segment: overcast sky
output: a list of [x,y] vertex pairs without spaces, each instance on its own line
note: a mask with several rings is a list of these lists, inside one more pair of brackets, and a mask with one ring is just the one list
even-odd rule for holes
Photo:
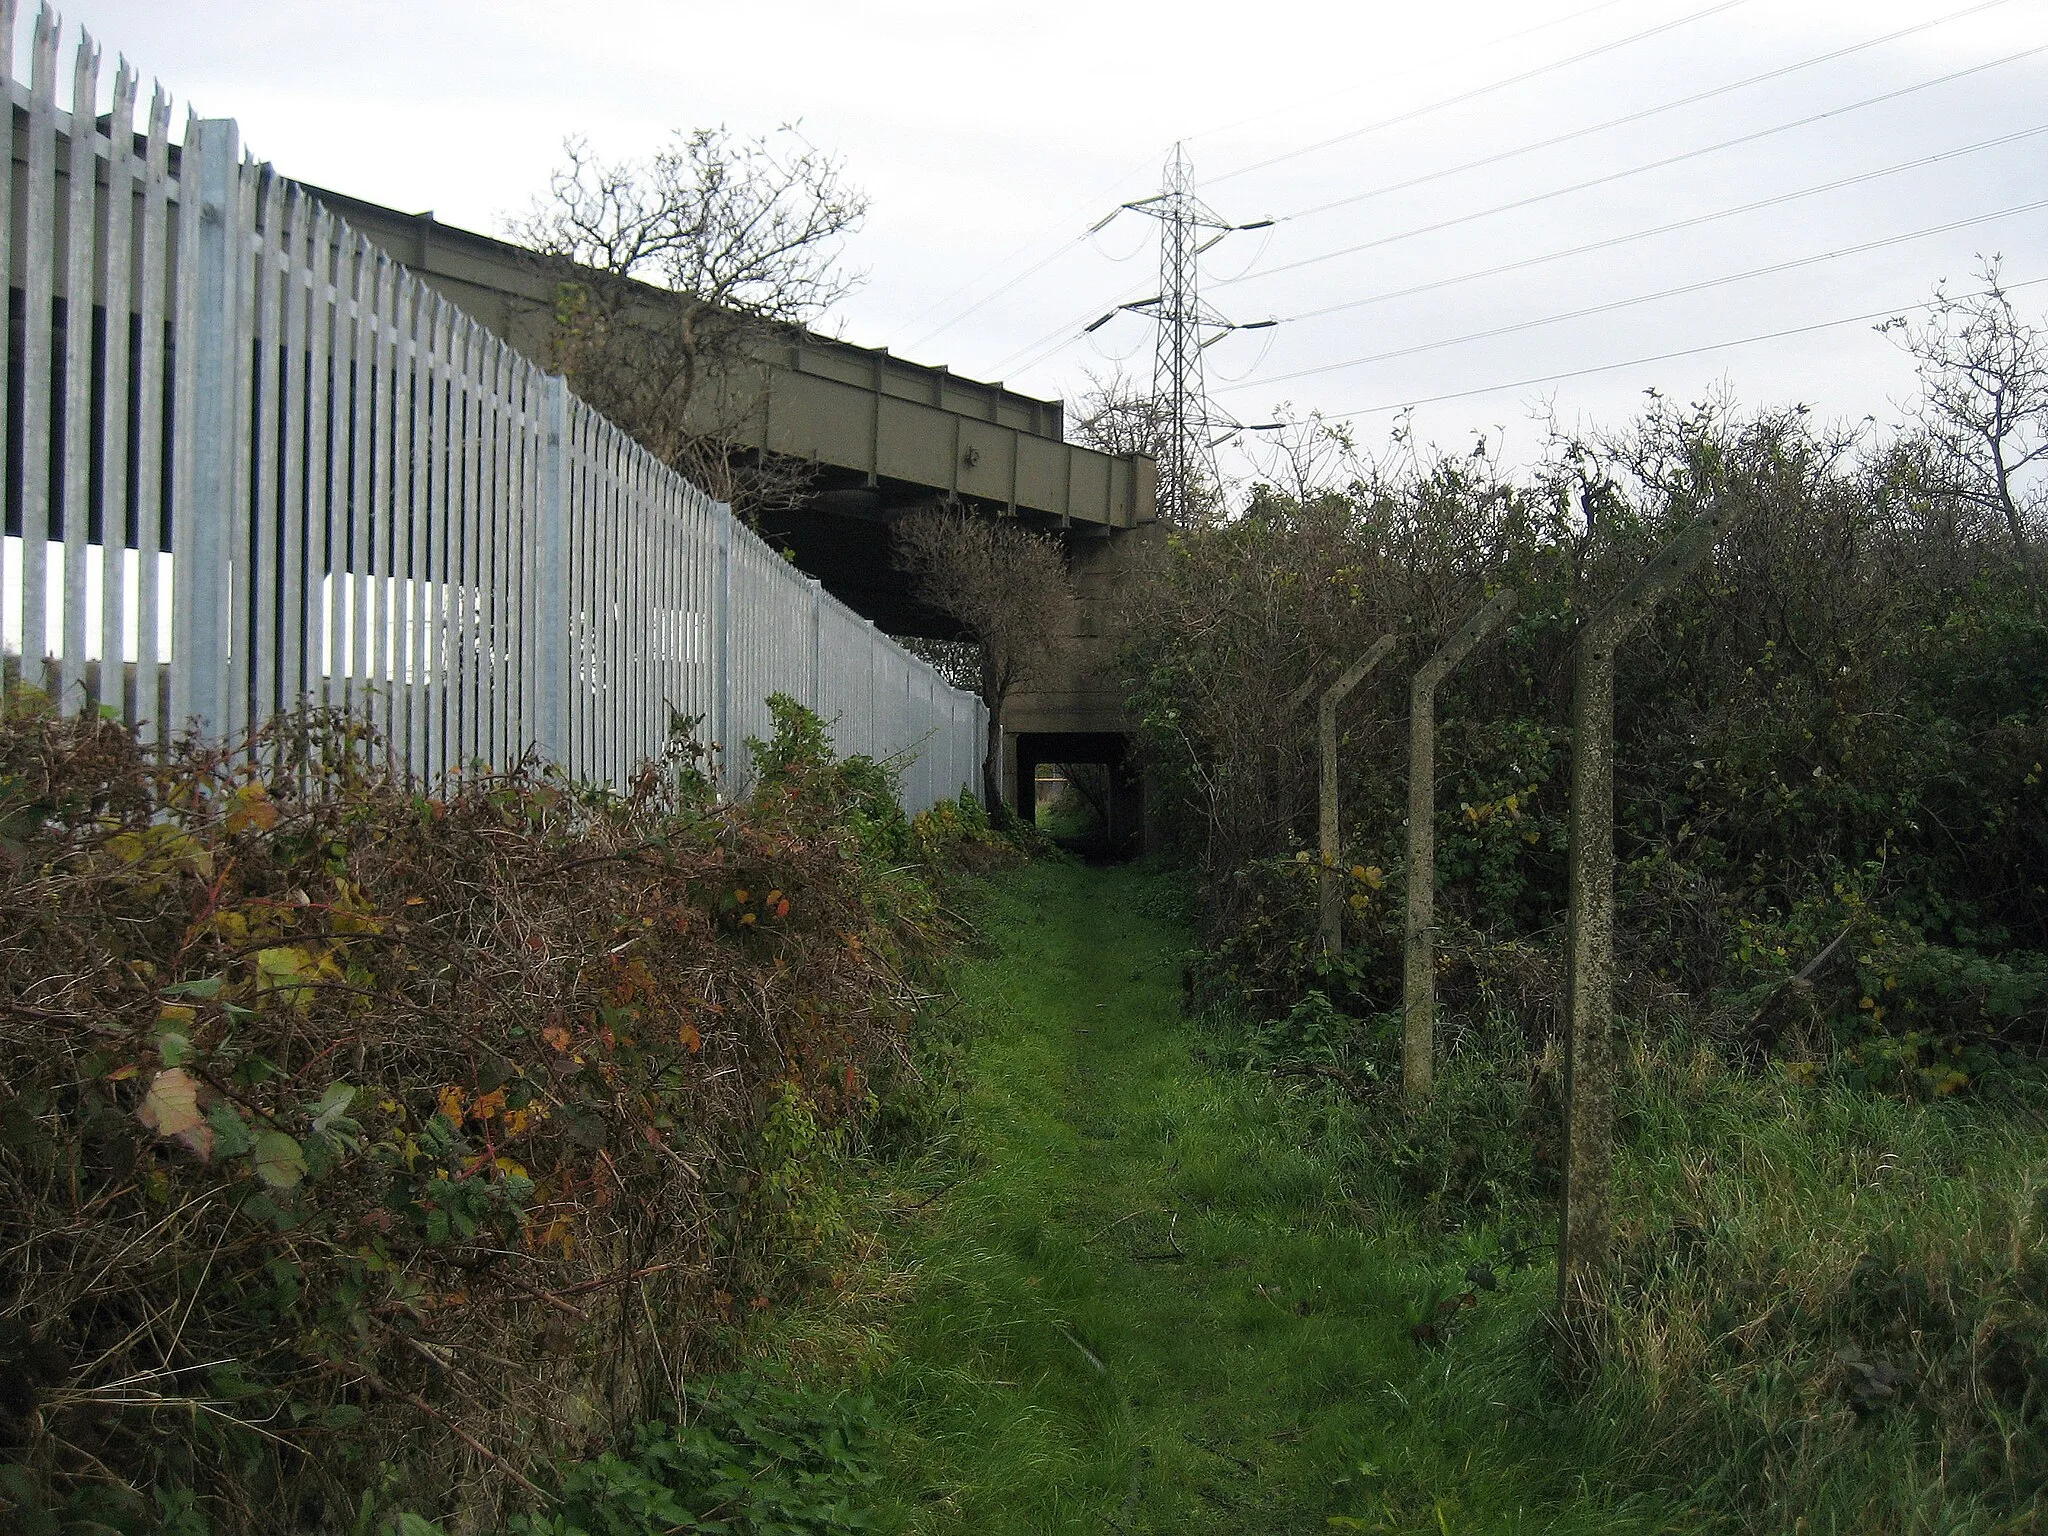
[[[1288,323],[1223,339],[1208,354],[1217,402],[1247,422],[1283,403],[1358,417],[1369,441],[1410,401],[1422,434],[1448,443],[1504,426],[1523,451],[1535,441],[1531,408],[1551,399],[1568,419],[1620,420],[1651,386],[1691,396],[1724,379],[1749,403],[1806,401],[1830,416],[1892,418],[1911,381],[1896,349],[1865,322],[1654,361],[1632,362],[1916,303],[1942,278],[1969,287],[1978,253],[2003,252],[2012,283],[2048,278],[2048,153],[2048,0],[1446,0],[1265,6],[1161,0],[986,6],[934,1],[654,0],[79,0],[63,13],[205,115],[237,117],[248,145],[287,175],[493,234],[541,188],[567,134],[612,155],[645,151],[673,128],[715,124],[761,133],[793,120],[872,196],[872,212],[848,255],[869,277],[823,329],[1044,395],[1073,398],[1115,361],[1149,379],[1152,336],[1135,315],[1073,339],[1112,303],[1157,292],[1155,226],[1128,213],[1092,239],[1083,234],[1107,210],[1155,189],[1172,142],[1185,139],[1205,198],[1229,219],[1280,219],[1271,231],[1232,235],[1204,259],[1205,295],[1234,320]],[[1560,320],[1554,317],[1699,284],[1695,290]],[[2017,295],[2033,313],[2048,312],[2046,281]]]

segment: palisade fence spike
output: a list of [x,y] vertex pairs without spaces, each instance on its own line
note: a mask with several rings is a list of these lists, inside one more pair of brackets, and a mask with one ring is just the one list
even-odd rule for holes
[[1565,1184],[1558,1252],[1560,1334],[1570,1366],[1584,1366],[1610,1249],[1613,1100],[1614,798],[1614,692],[1616,651],[1669,589],[1710,556],[1732,519],[1730,511],[1718,509],[1701,517],[1660,549],[1617,596],[1583,625],[1574,648],[1573,763],[1569,834],[1570,886],[1568,922],[1565,1075]]
[[1322,693],[1318,715],[1318,736],[1320,749],[1319,886],[1319,930],[1322,953],[1334,960],[1342,951],[1342,880],[1338,862],[1342,854],[1338,751],[1337,712],[1341,703],[1392,651],[1397,639],[1392,633],[1382,636]]
[[1512,612],[1518,599],[1513,589],[1505,587],[1489,598],[1413,676],[1410,692],[1410,739],[1403,986],[1403,1088],[1411,1105],[1427,1099],[1433,1084],[1435,994],[1434,904],[1435,900],[1435,777],[1434,760],[1436,695],[1442,683],[1470,652]]

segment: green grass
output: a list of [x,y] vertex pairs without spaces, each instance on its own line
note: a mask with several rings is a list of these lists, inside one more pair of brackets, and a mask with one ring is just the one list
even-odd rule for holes
[[1179,1006],[1179,962],[1189,937],[1160,907],[1156,881],[1137,869],[1095,871],[1043,861],[1002,877],[984,912],[988,949],[958,974],[960,1114],[941,1155],[894,1165],[884,1203],[897,1212],[883,1238],[904,1293],[878,1313],[871,1382],[893,1464],[881,1528],[917,1532],[1656,1532],[1674,1524],[1649,1496],[1619,1488],[1615,1449],[1514,1381],[1496,1396],[1488,1362],[1519,1357],[1548,1286],[1539,1269],[1510,1274],[1458,1320],[1447,1346],[1418,1346],[1410,1325],[1459,1279],[1460,1264],[1386,1240],[1352,1194],[1317,1116],[1353,1113],[1249,1074],[1201,1065]]

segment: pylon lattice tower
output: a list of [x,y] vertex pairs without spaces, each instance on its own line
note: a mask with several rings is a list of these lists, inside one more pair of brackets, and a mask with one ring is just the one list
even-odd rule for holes
[[[1160,292],[1155,297],[1123,305],[1119,309],[1152,316],[1156,326],[1153,392],[1162,419],[1158,461],[1158,507],[1161,518],[1176,526],[1193,526],[1214,510],[1220,493],[1214,447],[1241,427],[1211,406],[1206,390],[1204,363],[1205,350],[1231,331],[1270,327],[1272,320],[1237,325],[1202,301],[1199,292],[1199,257],[1233,230],[1265,228],[1271,220],[1239,225],[1224,218],[1195,195],[1192,168],[1183,143],[1176,143],[1167,163],[1161,193],[1125,204],[1096,226],[1098,230],[1125,209],[1156,219],[1160,224]],[[1114,311],[1089,327],[1091,331],[1113,317]]]

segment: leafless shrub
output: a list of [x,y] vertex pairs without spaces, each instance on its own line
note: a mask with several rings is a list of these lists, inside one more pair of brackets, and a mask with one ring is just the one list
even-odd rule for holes
[[1001,799],[1000,760],[1004,704],[1017,689],[1057,669],[1068,635],[1068,610],[1074,600],[1061,547],[1055,538],[1031,533],[1020,526],[944,508],[929,508],[912,513],[896,522],[892,534],[897,562],[911,575],[918,597],[957,622],[979,649],[979,691],[990,715],[983,769],[983,801],[993,808]]
[[773,138],[742,139],[721,128],[680,132],[646,157],[606,160],[573,138],[544,198],[511,227],[512,236],[538,253],[555,279],[554,357],[579,393],[680,474],[746,513],[790,506],[808,485],[808,469],[744,447],[766,396],[761,348],[830,308],[858,282],[840,263],[843,241],[865,214],[866,198],[845,182],[841,163],[787,128]]

